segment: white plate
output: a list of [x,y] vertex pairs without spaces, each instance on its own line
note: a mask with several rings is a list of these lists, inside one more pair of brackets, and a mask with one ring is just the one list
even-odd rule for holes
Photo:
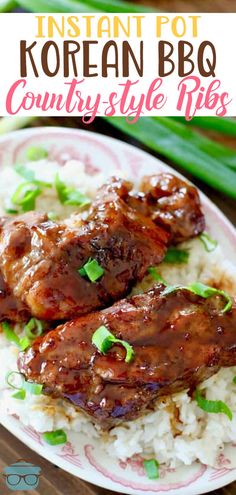
[[[24,426],[17,418],[4,415],[0,413],[0,419],[2,424],[19,439],[36,452],[63,469],[83,479],[102,487],[122,493],[141,495],[147,494],[167,493],[171,495],[197,495],[208,492],[228,484],[236,479],[236,469],[231,469],[227,461],[227,454],[222,457],[222,467],[218,469],[213,469],[197,463],[187,467],[182,467],[175,470],[161,469],[159,481],[149,481],[143,471],[141,455],[126,462],[121,462],[113,460],[103,451],[98,441],[90,440],[82,434],[69,434],[67,445],[52,447],[42,441],[41,435],[30,428]],[[118,174],[124,171],[136,179],[145,174],[149,174],[172,169],[159,160],[140,150],[115,139],[85,131],[57,128],[36,128],[16,132],[0,138],[0,165],[13,163],[25,160],[25,150],[32,145],[43,146],[49,149],[49,157],[62,163],[69,159],[79,159],[85,163],[87,173],[95,174],[100,170],[110,174]],[[214,237],[219,240],[224,249],[225,254],[232,262],[236,263],[236,233],[234,228],[224,216],[209,200],[206,196],[202,195],[202,201],[206,216],[208,229]],[[236,463],[236,445],[229,445],[228,450]]]

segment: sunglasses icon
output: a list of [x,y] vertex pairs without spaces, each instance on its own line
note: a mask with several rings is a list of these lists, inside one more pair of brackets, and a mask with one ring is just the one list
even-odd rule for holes
[[35,487],[39,480],[39,477],[40,475],[29,474],[25,475],[11,474],[9,475],[5,475],[6,480],[9,485],[13,486],[17,486],[23,480],[26,484],[26,485]]

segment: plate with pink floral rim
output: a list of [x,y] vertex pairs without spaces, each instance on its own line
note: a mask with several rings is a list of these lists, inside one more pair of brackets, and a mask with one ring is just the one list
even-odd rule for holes
[[[158,480],[148,480],[144,471],[142,455],[137,455],[125,461],[113,459],[106,454],[99,441],[79,433],[68,433],[68,442],[64,445],[52,447],[45,443],[41,435],[30,427],[24,426],[17,417],[4,414],[0,412],[0,422],[14,435],[32,449],[56,465],[78,477],[105,488],[122,493],[141,495],[147,493],[151,495],[165,493],[169,495],[196,495],[212,491],[229,483],[236,479],[236,445],[232,444],[228,445],[224,453],[219,456],[217,470],[195,462],[190,466],[184,466],[176,469],[160,468],[160,475]],[[151,174],[163,171],[172,171],[172,169],[159,160],[135,147],[109,137],[87,131],[59,128],[35,128],[15,132],[0,138],[0,166],[25,161],[26,151],[31,145],[42,146],[48,150],[50,160],[56,160],[62,165],[69,159],[81,161],[85,164],[86,173],[96,176],[99,172],[119,175],[124,172],[136,180],[146,174]],[[226,257],[236,264],[236,231],[227,219],[205,195],[201,194],[208,229],[212,236],[218,240],[222,246]]]

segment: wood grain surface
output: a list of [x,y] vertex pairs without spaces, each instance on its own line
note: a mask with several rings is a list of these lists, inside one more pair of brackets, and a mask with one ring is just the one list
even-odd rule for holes
[[[49,495],[112,495],[113,492],[94,486],[82,481],[58,468],[36,454],[25,446],[2,427],[0,427],[0,495],[20,494]],[[21,491],[10,492],[6,487],[4,480],[1,476],[4,467],[22,458],[41,467],[42,473],[38,489],[29,492]],[[162,11],[171,12],[236,12],[236,0],[148,0],[147,4],[151,5]],[[226,198],[218,192],[215,192],[200,182],[189,176],[189,178],[205,192],[222,210],[231,221],[236,225],[236,202]],[[40,119],[34,125],[62,125],[72,127],[85,128],[80,119],[71,118],[69,119],[56,118],[54,119]],[[116,131],[109,127],[102,121],[98,119],[94,125],[88,128],[91,130],[102,133],[126,140],[126,138]],[[236,482],[220,490],[212,492],[212,495],[236,495]],[[236,149],[236,140],[223,138],[219,139],[219,136],[212,136],[219,141],[223,141]],[[136,3],[145,3],[145,0],[136,0]],[[133,140],[127,140],[137,146],[139,145]]]

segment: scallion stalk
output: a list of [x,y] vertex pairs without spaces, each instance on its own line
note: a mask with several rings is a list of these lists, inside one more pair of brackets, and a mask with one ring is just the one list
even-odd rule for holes
[[[128,123],[124,117],[110,117],[105,119],[121,131],[132,137],[150,148],[154,151],[159,153],[171,160],[185,170],[214,188],[236,199],[236,190],[235,186],[236,180],[236,172],[229,167],[229,163],[226,163],[232,150],[224,147],[224,153],[221,146],[221,153],[216,156],[215,143],[195,132],[186,126],[175,121],[171,118],[163,117],[149,117],[141,118],[134,124]],[[231,165],[236,162],[236,153],[233,153]]]

